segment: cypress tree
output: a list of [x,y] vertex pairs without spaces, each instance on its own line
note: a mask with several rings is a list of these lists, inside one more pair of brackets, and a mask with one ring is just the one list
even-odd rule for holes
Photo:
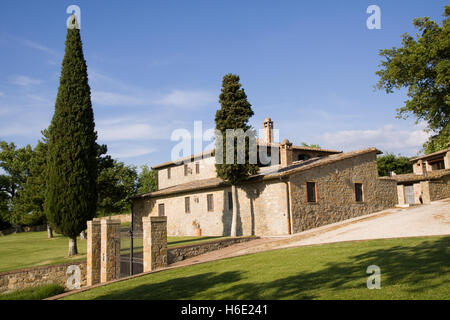
[[[231,229],[231,236],[237,236],[237,218],[238,214],[237,209],[237,191],[236,186],[251,175],[258,173],[258,168],[257,164],[251,164],[249,160],[249,147],[248,143],[249,139],[246,139],[245,156],[245,164],[237,164],[237,139],[235,138],[233,143],[234,163],[226,163],[226,130],[231,129],[236,130],[241,129],[245,132],[250,132],[250,136],[255,136],[254,130],[248,123],[250,117],[254,114],[251,108],[251,104],[247,100],[247,96],[242,86],[238,75],[231,74],[227,74],[223,77],[221,93],[219,97],[221,108],[217,110],[215,118],[216,130],[221,132],[221,137],[216,137],[216,167],[217,176],[232,185],[232,191],[233,211]],[[222,147],[222,159],[219,158],[220,154],[217,151]],[[220,164],[218,160],[222,160]]]
[[55,227],[57,232],[69,237],[69,256],[77,254],[76,236],[86,228],[86,222],[94,217],[96,212],[97,196],[96,187],[97,175],[96,142],[97,134],[95,130],[94,118],[88,82],[87,68],[83,53],[79,28],[67,29],[67,36],[65,44],[65,54],[62,64],[60,83],[56,100],[54,114],[49,128],[48,151],[48,176],[45,201],[45,208],[49,222]]

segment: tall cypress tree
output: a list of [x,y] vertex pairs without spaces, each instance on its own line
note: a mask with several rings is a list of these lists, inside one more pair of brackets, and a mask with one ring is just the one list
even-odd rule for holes
[[[258,166],[249,162],[249,150],[248,139],[246,140],[245,155],[245,163],[238,165],[237,148],[238,139],[234,139],[233,149],[234,155],[234,163],[226,163],[226,130],[231,129],[236,130],[241,129],[245,132],[250,131],[254,135],[253,129],[248,123],[250,117],[254,114],[251,108],[251,104],[247,100],[247,96],[242,86],[238,75],[230,74],[226,74],[223,78],[221,93],[219,97],[221,108],[217,110],[215,118],[216,130],[220,131],[222,137],[216,137],[216,168],[217,176],[232,185],[232,189],[233,211],[231,229],[231,236],[237,236],[237,215],[238,217],[237,192],[236,186],[249,176],[258,172]],[[221,163],[217,163],[220,158],[218,152],[219,148],[223,148]]]
[[77,254],[76,236],[86,228],[86,222],[95,216],[97,200],[96,184],[97,178],[96,140],[97,136],[95,129],[94,118],[88,82],[87,68],[83,53],[79,29],[67,29],[67,36],[65,44],[65,55],[63,60],[60,81],[53,118],[49,128],[48,151],[48,177],[45,202],[45,209],[50,223],[55,227],[57,232],[69,237],[69,256]]

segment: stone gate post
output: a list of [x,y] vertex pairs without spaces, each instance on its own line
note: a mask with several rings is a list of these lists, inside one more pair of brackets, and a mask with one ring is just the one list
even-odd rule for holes
[[86,269],[87,275],[87,286],[91,286],[100,282],[100,266],[101,242],[100,221],[95,219],[92,221],[87,221],[87,265]]
[[152,216],[142,218],[143,224],[143,271],[146,272],[160,268],[167,267],[167,217],[163,216]]
[[103,219],[101,222],[101,272],[100,279],[102,283],[116,279],[120,278],[120,220]]

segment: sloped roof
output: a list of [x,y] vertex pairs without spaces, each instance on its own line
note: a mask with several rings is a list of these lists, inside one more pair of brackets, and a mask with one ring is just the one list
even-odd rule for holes
[[[378,154],[382,152],[375,148],[368,148],[361,150],[330,155],[328,156],[314,158],[302,161],[296,161],[291,165],[287,167],[276,166],[264,168],[256,175],[250,177],[243,183],[250,183],[258,181],[263,181],[275,179],[280,179],[284,177],[304,171],[323,166],[354,157],[374,152]],[[190,182],[177,185],[156,191],[135,196],[133,199],[149,197],[154,197],[201,190],[226,186],[230,186],[230,184],[225,182],[219,178],[210,178],[208,179],[197,180]]]
[[412,160],[409,161],[414,162],[418,160],[425,159],[427,159],[432,158],[436,156],[443,155],[448,152],[450,151],[450,148],[446,148],[448,149],[441,150],[430,154],[424,155],[410,159]]
[[442,170],[436,170],[427,172],[427,176],[425,177],[424,175],[420,174],[416,174],[412,173],[408,174],[403,174],[395,175],[391,177],[399,183],[401,184],[411,182],[418,182],[428,180],[434,180],[439,179],[445,176],[450,175],[450,169],[444,169]]
[[[186,161],[194,161],[210,157],[214,154],[215,148],[207,151],[193,155],[178,159],[175,161],[169,161],[153,166],[152,169],[161,169],[169,166],[176,165],[180,164]],[[339,151],[327,149],[315,148],[300,146],[294,146],[293,144],[292,148],[297,150],[312,151],[332,154],[341,153],[343,151]],[[257,139],[258,146],[264,146],[279,147],[281,143],[266,143],[261,140]]]

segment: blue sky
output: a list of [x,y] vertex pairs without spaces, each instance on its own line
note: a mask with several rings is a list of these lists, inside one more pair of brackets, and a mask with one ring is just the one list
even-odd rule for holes
[[[170,160],[171,150],[178,142],[170,140],[171,134],[177,127],[193,131],[195,119],[203,121],[203,130],[214,127],[214,119],[223,75],[229,72],[239,74],[255,114],[250,123],[259,129],[264,117],[271,117],[282,139],[287,138],[298,145],[303,141],[345,151],[373,146],[383,151],[412,155],[417,154],[427,137],[423,124],[416,125],[413,120],[395,119],[396,110],[406,98],[405,91],[389,95],[373,89],[377,81],[376,71],[380,62],[378,50],[400,45],[401,33],[416,33],[411,22],[414,17],[428,16],[440,22],[446,1],[233,1],[51,1],[5,0],[0,2],[0,140],[13,141],[20,146],[27,144],[35,145],[42,129],[48,127],[52,116],[58,85],[66,33],[67,7],[73,3],[81,7],[81,30],[99,141],[108,145],[110,154],[127,164],[152,165]],[[373,3],[381,8],[381,30],[368,30],[366,8]]]

